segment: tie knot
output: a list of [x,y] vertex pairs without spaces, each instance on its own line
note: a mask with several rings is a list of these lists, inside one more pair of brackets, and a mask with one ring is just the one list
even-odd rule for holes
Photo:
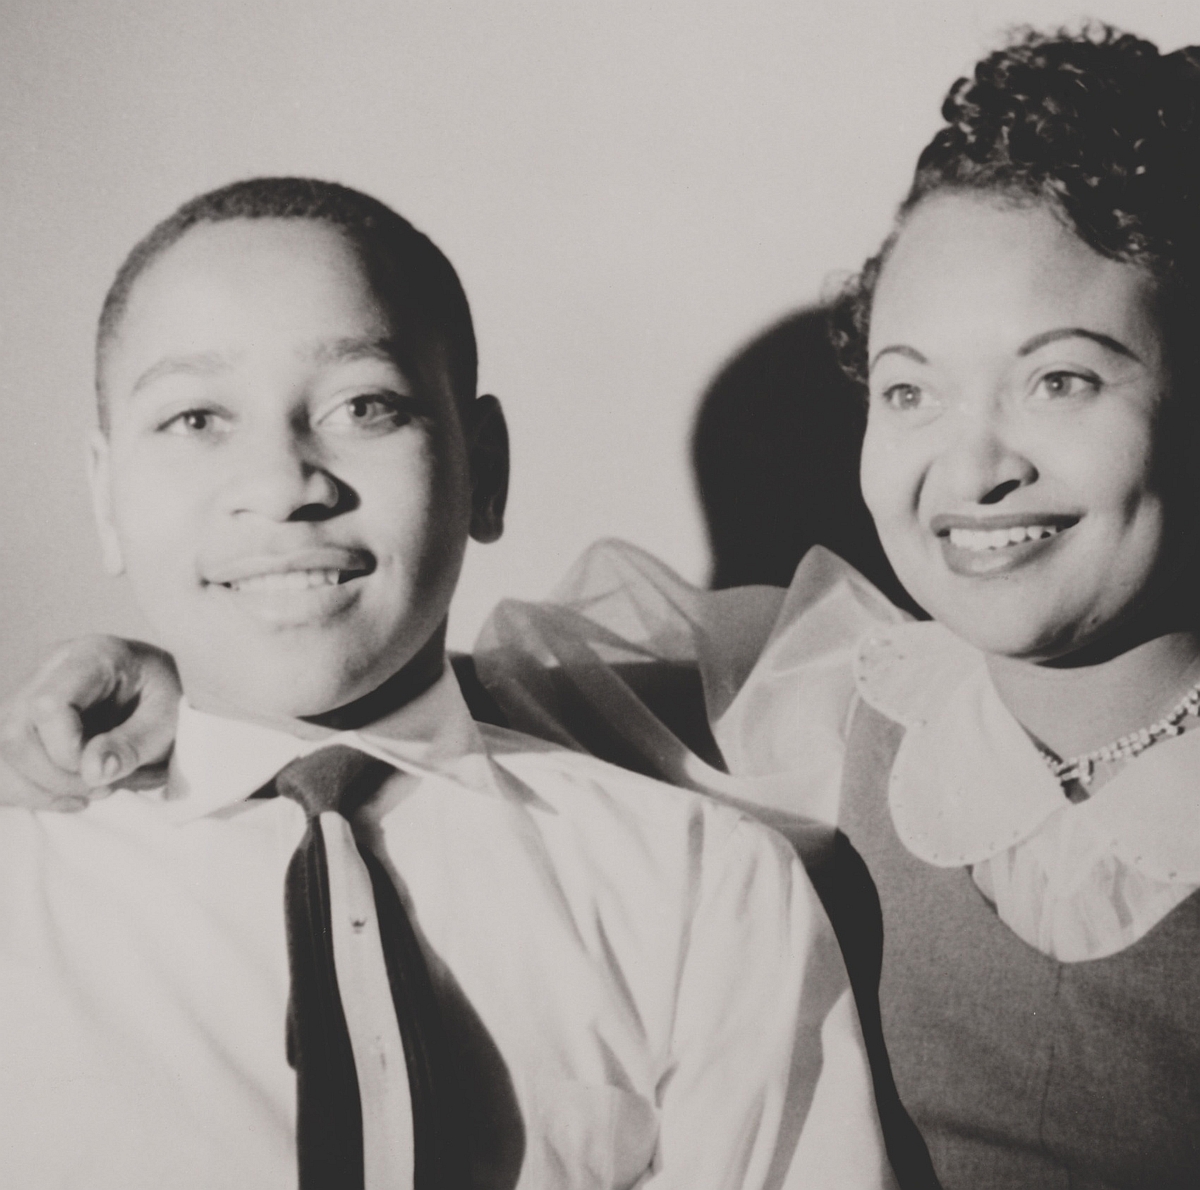
[[277,793],[298,802],[310,818],[326,811],[335,811],[349,817],[374,793],[394,770],[392,766],[350,746],[338,744],[322,748],[285,766],[274,779]]

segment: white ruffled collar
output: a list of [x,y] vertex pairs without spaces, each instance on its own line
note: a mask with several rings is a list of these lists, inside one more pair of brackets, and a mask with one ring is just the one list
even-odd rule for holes
[[889,805],[895,828],[907,850],[937,867],[972,866],[1001,854],[1040,831],[1054,816],[1071,816],[1073,824],[1112,855],[1155,882],[1200,884],[1200,730],[1162,741],[1131,762],[1086,802],[1068,803],[1032,741],[1003,704],[990,681],[983,656],[937,623],[909,623],[875,628],[860,640],[855,659],[855,687],[866,702],[906,729],[889,781]]

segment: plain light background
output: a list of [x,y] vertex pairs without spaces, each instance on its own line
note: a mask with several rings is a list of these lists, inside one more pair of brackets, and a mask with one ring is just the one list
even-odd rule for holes
[[[1075,23],[1085,12],[1055,0],[793,0],[777,3],[627,0],[0,0],[0,696],[28,672],[54,642],[87,630],[147,634],[123,583],[101,573],[81,464],[91,413],[91,335],[103,293],[125,253],[150,226],[191,195],[246,175],[295,172],[341,181],[378,195],[432,235],[457,265],[475,310],[483,387],[500,395],[509,413],[515,465],[508,532],[498,545],[471,548],[451,624],[451,644],[465,648],[499,596],[539,597],[593,538],[617,534],[656,552],[692,580],[703,581],[709,564],[686,451],[696,401],[725,358],[777,318],[816,299],[878,245],[949,85],[1013,23]],[[1164,50],[1200,40],[1197,0],[1112,0],[1087,14],[1154,38]]]

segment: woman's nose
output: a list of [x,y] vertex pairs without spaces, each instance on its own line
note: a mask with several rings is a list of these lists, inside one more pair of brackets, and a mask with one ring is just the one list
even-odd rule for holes
[[342,488],[300,432],[257,433],[243,441],[234,470],[226,486],[225,503],[230,513],[256,515],[277,522],[323,519],[335,513],[342,501]]
[[957,421],[954,436],[947,446],[942,459],[944,479],[954,499],[964,504],[995,504],[1012,492],[1036,481],[1038,474],[1036,466],[1016,442],[1013,430],[1001,409],[963,411]]

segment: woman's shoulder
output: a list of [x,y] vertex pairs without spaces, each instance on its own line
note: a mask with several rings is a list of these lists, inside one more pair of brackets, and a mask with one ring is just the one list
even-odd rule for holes
[[590,548],[546,601],[500,603],[476,645],[476,672],[513,727],[575,745],[684,786],[825,819],[837,788],[854,683],[855,647],[867,630],[903,623],[908,619],[851,566],[817,546],[802,561],[789,588],[750,587],[711,591],[689,584],[656,558],[626,543],[604,541]]
[[853,567],[819,545],[810,549],[799,565],[759,656],[729,705],[714,722],[714,734],[731,772],[753,775],[786,774],[789,799],[824,821],[834,821],[848,729],[857,698],[856,661],[862,641],[875,633],[905,624],[911,620]]

